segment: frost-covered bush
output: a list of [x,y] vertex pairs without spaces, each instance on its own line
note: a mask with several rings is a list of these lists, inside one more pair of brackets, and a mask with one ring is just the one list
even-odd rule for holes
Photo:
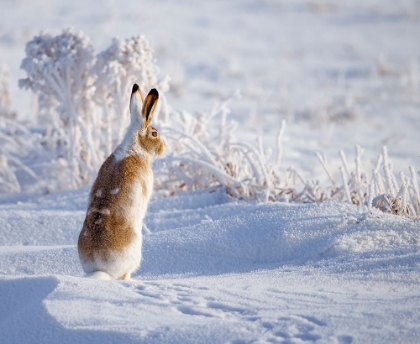
[[[157,187],[158,192],[167,196],[173,195],[186,191],[205,189],[212,190],[217,187],[224,187],[230,196],[237,198],[253,198],[265,201],[275,199],[276,187],[280,185],[279,170],[267,162],[260,139],[257,147],[237,140],[234,135],[234,131],[237,126],[236,122],[226,120],[230,111],[228,107],[229,102],[240,96],[236,93],[213,107],[210,113],[201,113],[196,116],[183,112],[169,111],[170,125],[161,125],[161,130],[167,142],[169,154],[166,158],[156,163]],[[281,133],[278,141],[281,143]]]
[[11,110],[11,101],[9,88],[10,76],[10,71],[7,65],[0,61],[0,117],[12,118],[16,118],[16,113]]
[[40,148],[37,135],[31,132],[17,120],[17,114],[12,109],[9,87],[10,75],[10,71],[7,65],[0,62],[0,192],[5,193],[21,192],[22,188],[16,175],[18,169],[24,172],[25,175],[29,175],[34,180],[38,180],[36,175],[26,164],[22,162],[23,158],[30,155],[33,151]]
[[38,153],[43,151],[41,135],[32,132],[16,120],[5,117],[0,117],[0,192],[9,193],[19,192],[23,189],[16,175],[17,170],[22,171],[24,176],[29,177],[38,184],[38,188],[45,184],[40,179],[34,172],[24,161],[27,158],[34,158]]
[[71,29],[66,29],[61,35],[53,36],[48,33],[42,33],[26,44],[26,57],[22,60],[21,68],[26,72],[28,77],[19,81],[19,86],[31,90],[38,95],[39,106],[44,118],[52,127],[51,139],[50,143],[58,158],[62,157],[69,162],[69,170],[67,175],[63,176],[66,183],[70,182],[73,187],[81,186],[90,180],[103,157],[99,150],[97,116],[92,100],[94,89],[91,85],[96,78],[90,73],[95,61],[95,56],[91,41],[83,32],[77,32]]
[[258,138],[255,146],[240,142],[234,137],[235,122],[227,120],[229,102],[237,96],[233,95],[214,107],[210,113],[204,113],[194,116],[185,112],[178,112],[171,110],[169,116],[171,120],[170,125],[162,127],[170,152],[167,158],[156,163],[156,184],[158,194],[169,196],[182,192],[201,189],[210,191],[220,187],[225,188],[228,194],[235,198],[253,198],[262,201],[289,201],[309,203],[330,200],[346,202],[358,205],[367,204],[370,213],[372,206],[384,211],[413,218],[420,218],[420,197],[414,168],[410,167],[411,179],[401,173],[401,186],[397,187],[396,179],[392,173],[392,167],[389,163],[386,147],[384,147],[370,178],[363,168],[361,147],[356,146],[354,168],[351,169],[344,152],[339,151],[342,165],[339,170],[340,180],[335,180],[326,163],[326,158],[316,151],[316,154],[330,181],[327,186],[322,186],[318,180],[306,180],[294,169],[290,168],[283,172],[281,164],[282,148],[282,139],[286,123],[281,124],[277,140],[277,155],[275,161],[270,164],[270,155],[264,151],[261,139]]
[[[329,179],[331,184],[324,188],[320,186],[318,182],[305,182],[299,175],[297,179],[304,186],[302,191],[298,194],[292,193],[291,198],[296,201],[310,202],[328,200],[336,200],[350,203],[360,205],[364,204],[368,206],[368,212],[371,213],[372,207],[378,208],[384,212],[405,216],[409,218],[416,219],[420,218],[420,197],[417,178],[415,170],[411,165],[409,169],[411,177],[407,177],[402,171],[400,174],[400,187],[392,170],[392,166],[388,160],[387,148],[384,145],[381,156],[380,154],[375,167],[371,172],[370,179],[365,172],[361,160],[363,150],[358,146],[356,146],[354,170],[351,170],[343,151],[339,151],[342,165],[339,169],[341,177],[341,183],[337,183],[333,178],[327,166],[325,157],[323,157],[317,152],[317,156],[325,171]],[[294,175],[298,172],[292,171]]]
[[[128,116],[125,116],[132,86],[136,82],[142,91],[147,93],[151,88],[158,88],[161,94],[165,92],[169,89],[168,80],[168,76],[159,82],[157,78],[159,70],[154,63],[153,51],[144,36],[138,36],[123,40],[114,38],[110,47],[97,55],[97,60],[91,72],[97,77],[94,84],[95,88],[95,102],[103,109],[102,126],[106,128],[106,136],[105,147],[106,155],[109,155],[121,139],[125,128],[128,123]],[[119,128],[114,131],[113,128]]]
[[145,38],[141,36],[125,40],[114,39],[111,46],[103,52],[96,55],[90,40],[82,31],[68,29],[56,36],[46,33],[42,33],[26,44],[26,56],[22,62],[21,68],[26,72],[28,77],[19,81],[20,87],[30,89],[37,95],[41,113],[40,117],[48,127],[46,140],[47,146],[51,150],[54,163],[59,165],[61,186],[74,188],[90,184],[104,159],[112,151],[121,139],[126,124],[123,119],[127,118],[129,88],[135,80],[146,89],[159,86],[162,93],[168,88],[166,78],[159,84],[157,78],[158,69],[153,62],[153,52]]
[[[403,215],[412,218],[420,218],[420,195],[417,178],[415,170],[412,166],[409,167],[410,177],[406,176],[402,171],[400,174],[401,185],[398,189],[396,179],[388,162],[386,147],[384,147],[382,156],[384,161],[383,169],[384,169],[385,178],[382,178],[380,174],[375,170],[373,173],[373,180],[371,186],[371,196],[368,205],[372,205],[377,208],[385,212],[397,215]],[[373,199],[373,195],[376,195]]]

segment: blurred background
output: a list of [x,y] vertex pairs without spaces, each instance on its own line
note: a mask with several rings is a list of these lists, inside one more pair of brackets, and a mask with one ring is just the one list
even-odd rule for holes
[[171,76],[170,88],[166,96],[170,107],[195,114],[210,111],[213,105],[239,90],[243,97],[229,104],[231,112],[229,118],[239,122],[236,134],[240,139],[252,143],[259,135],[267,149],[274,149],[281,121],[287,121],[283,144],[283,165],[298,167],[307,179],[322,174],[322,166],[317,162],[314,152],[319,151],[327,156],[332,167],[339,166],[338,150],[343,149],[351,161],[354,157],[354,148],[357,143],[365,149],[363,159],[373,166],[383,145],[387,145],[396,171],[412,165],[419,169],[420,163],[420,1],[366,0],[343,1],[321,0],[297,0],[179,1],[160,0],[152,1],[106,1],[59,0],[53,1],[31,0],[0,0],[0,60],[3,70],[3,83],[10,96],[3,96],[3,108],[30,127],[37,111],[37,98],[29,92],[18,88],[18,79],[26,77],[20,66],[25,54],[25,44],[42,31],[47,31],[54,35],[69,27],[84,31],[98,53],[108,47],[113,37],[127,38],[144,34],[153,49],[160,77]]

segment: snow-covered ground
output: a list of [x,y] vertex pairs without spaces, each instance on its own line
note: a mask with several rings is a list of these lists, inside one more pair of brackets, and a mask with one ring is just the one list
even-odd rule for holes
[[339,203],[303,204],[257,204],[228,201],[223,194],[197,194],[153,201],[145,221],[149,230],[144,239],[144,258],[141,269],[136,275],[138,282],[97,281],[84,278],[78,259],[75,243],[84,218],[87,190],[41,197],[31,197],[16,203],[2,203],[0,240],[4,246],[0,249],[1,297],[0,304],[2,343],[64,342],[97,343],[104,342],[185,343],[313,342],[334,343],[366,342],[373,343],[414,343],[420,340],[418,321],[420,314],[419,223],[378,212],[371,218],[366,218],[363,209]]
[[[259,203],[229,199],[223,192],[187,194],[183,196],[153,200],[145,220],[144,255],[137,282],[97,281],[85,278],[77,256],[76,243],[86,209],[88,189],[43,194],[0,194],[0,343],[262,343],[266,342],[373,343],[420,343],[420,222],[382,213],[376,208],[368,218],[366,207],[330,202],[318,204]],[[25,76],[19,68],[27,41],[42,29],[58,33],[68,25],[85,31],[99,51],[108,46],[113,36],[128,37],[144,33],[153,47],[161,73],[172,76],[172,86],[167,96],[171,106],[193,112],[208,111],[214,102],[239,89],[244,97],[232,105],[231,117],[240,122],[237,137],[252,143],[259,134],[268,148],[275,148],[275,136],[283,119],[287,121],[283,158],[284,168],[292,165],[304,172],[305,177],[322,179],[323,171],[314,154],[316,150],[326,153],[332,167],[338,166],[338,150],[343,149],[350,158],[357,143],[365,148],[364,164],[373,163],[383,144],[387,145],[395,171],[406,171],[410,164],[420,171],[420,43],[420,5],[418,1],[256,1],[155,1],[151,2],[83,1],[0,1],[0,60],[10,67],[12,107],[22,119],[31,118],[37,110],[29,93],[17,89],[17,79]]]

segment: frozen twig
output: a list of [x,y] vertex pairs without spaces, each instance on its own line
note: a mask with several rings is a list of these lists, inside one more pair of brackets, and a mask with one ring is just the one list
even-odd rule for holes
[[331,175],[326,164],[324,157],[323,158],[319,152],[316,152],[316,155],[317,157],[324,169],[332,184],[335,185],[337,185],[336,184]]
[[283,147],[282,143],[286,124],[285,120],[282,120],[278,135],[277,136],[277,166],[280,167],[283,153]]

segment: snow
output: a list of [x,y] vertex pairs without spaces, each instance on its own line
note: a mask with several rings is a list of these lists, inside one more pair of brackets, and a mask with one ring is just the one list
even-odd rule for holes
[[222,192],[194,194],[152,201],[145,222],[149,231],[144,236],[143,262],[133,282],[93,280],[85,277],[77,256],[76,242],[84,217],[88,193],[87,189],[35,197],[31,200],[3,203],[1,212],[0,287],[0,325],[3,343],[57,342],[81,342],[198,343],[285,342],[298,343],[302,341],[334,343],[367,342],[417,342],[420,335],[417,318],[420,314],[419,225],[415,222],[376,211],[372,217],[366,217],[366,208],[337,202],[316,204],[262,204],[229,200]]
[[[220,188],[211,193],[197,191],[180,196],[152,200],[145,218],[142,265],[134,275],[137,281],[103,281],[86,278],[78,258],[76,244],[86,212],[89,188],[48,194],[22,193],[0,195],[0,343],[303,343],[420,343],[420,223],[375,209],[336,202],[306,204],[288,203],[265,203],[231,199]],[[340,148],[351,159],[356,143],[365,149],[361,166],[374,165],[383,144],[387,144],[394,171],[407,171],[410,165],[419,171],[419,114],[420,46],[417,42],[420,29],[420,7],[417,1],[367,1],[337,2],[317,0],[281,1],[213,1],[204,3],[191,1],[118,2],[110,0],[99,1],[1,1],[0,58],[11,70],[11,107],[24,119],[35,115],[35,106],[30,94],[17,89],[17,79],[26,76],[19,69],[24,53],[25,43],[41,30],[51,30],[55,35],[68,26],[84,30],[99,52],[108,46],[115,35],[124,38],[144,34],[154,49],[161,75],[169,74],[173,80],[167,96],[170,106],[192,112],[208,111],[213,103],[240,89],[243,98],[232,105],[231,117],[239,121],[238,137],[251,144],[259,134],[266,146],[275,150],[277,134],[284,119],[287,123],[282,145],[282,163],[285,169],[291,165],[304,171],[304,178],[327,177],[314,151],[327,155],[330,171],[338,171]],[[34,169],[48,186],[49,179],[33,161]]]

